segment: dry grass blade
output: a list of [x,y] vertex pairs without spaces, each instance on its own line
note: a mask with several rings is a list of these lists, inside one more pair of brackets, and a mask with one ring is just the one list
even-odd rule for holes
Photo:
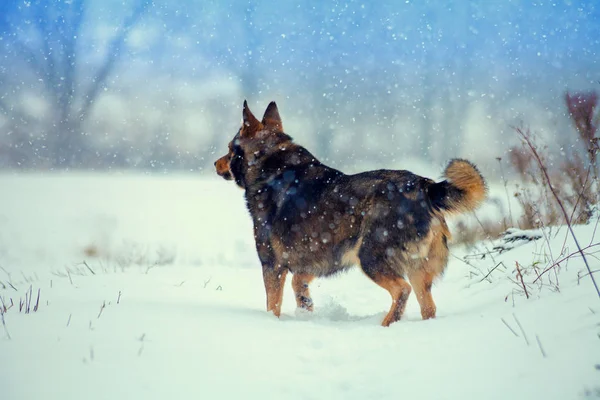
[[1,317],[3,327],[5,332],[8,339],[11,340],[12,338],[6,326],[6,324],[4,316],[4,312],[0,312],[0,319]]
[[[535,283],[540,279],[548,272],[552,270],[563,262],[568,260],[574,256],[580,253],[579,251],[576,251],[571,253],[558,260],[548,267],[541,272],[533,282],[534,283]],[[582,248],[584,251],[597,246],[600,246],[600,243],[595,243]],[[594,272],[596,271],[592,271],[592,273]],[[586,276],[588,275],[587,273]]]
[[536,335],[536,340],[543,357],[546,358],[547,356],[545,351],[542,345],[538,335]]
[[4,297],[0,296],[0,301],[1,305],[0,309],[0,313],[6,313],[8,310],[8,308],[7,308],[3,298]]
[[517,275],[517,280],[520,282],[527,299],[529,299],[530,296],[529,295],[526,284],[524,282],[523,276],[521,271],[519,263],[516,261],[515,260]]
[[493,272],[500,266],[504,266],[503,262],[499,262],[496,266],[489,271],[479,282],[483,282],[483,280],[486,280],[492,273]]
[[96,274],[92,268],[88,265],[86,261],[82,261],[84,262],[82,264],[94,275]]
[[103,303],[100,309],[99,313],[97,317],[98,320],[102,314],[102,313],[106,306],[106,302],[103,302]]
[[522,326],[514,313],[512,314],[514,319],[522,333],[526,343],[529,347],[529,341],[525,332]]
[[501,176],[504,186],[507,202],[509,214],[509,224],[506,223],[506,219],[504,218],[503,217],[504,230],[508,229],[509,225],[512,226],[513,224],[513,220],[511,204],[510,198],[508,190],[508,182],[505,178],[504,170],[502,164],[502,158],[500,157],[495,158],[498,162],[500,170]]
[[34,307],[33,311],[36,312],[38,311],[39,305],[40,295],[41,289],[38,289],[38,291],[36,303]]
[[519,336],[515,330],[503,319],[505,318],[501,318],[501,320],[508,329],[517,337],[519,337]]
[[[3,327],[7,337],[10,341],[12,339],[10,334],[7,329],[5,320],[4,315],[10,307],[7,308],[3,298],[0,295],[0,302],[2,303],[0,309],[0,318],[2,322]],[[12,304],[12,300],[11,298],[11,302]]]
[[583,261],[590,275],[591,280],[600,300],[600,290],[587,260],[587,258],[580,245],[569,220],[569,216],[565,208],[552,183],[547,170],[539,155],[536,147],[532,142],[530,136],[520,128],[516,128],[517,133],[529,148],[535,159],[546,180],[546,182],[564,217],[569,231],[575,243],[579,253],[581,254]]

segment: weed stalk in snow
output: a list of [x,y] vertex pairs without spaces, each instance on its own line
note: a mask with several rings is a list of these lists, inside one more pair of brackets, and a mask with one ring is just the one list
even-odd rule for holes
[[12,284],[11,274],[3,267],[0,266],[0,268],[7,276],[8,280],[7,282],[8,284],[13,290],[18,291],[16,287]]
[[37,312],[39,307],[40,294],[41,290],[42,289],[38,288],[38,291],[36,303],[33,310],[35,312]]
[[204,284],[203,288],[206,288],[207,286],[210,282],[212,278],[213,277],[209,277],[209,279],[205,281],[204,280]]
[[0,296],[0,302],[2,307],[0,308],[0,312],[3,313],[7,312],[8,309],[7,308],[5,304],[4,300],[2,296]]
[[10,334],[6,326],[4,315],[4,311],[1,311],[0,314],[0,319],[1,317],[3,327],[7,337],[10,341],[12,339]]
[[508,329],[517,337],[519,337],[519,336],[516,332],[504,319],[505,318],[501,318],[501,320]]
[[509,223],[508,225],[505,218],[503,218],[504,230],[508,229],[509,225],[511,226],[513,225],[513,221],[511,205],[510,198],[508,191],[507,184],[508,186],[508,182],[505,178],[505,177],[502,164],[502,158],[500,157],[495,158],[498,162],[500,170],[501,176],[504,186],[507,202],[509,214]]
[[525,332],[522,326],[514,313],[512,314],[514,319],[522,333],[525,341],[528,346],[529,346],[529,341]]
[[523,275],[522,275],[520,267],[518,261],[515,261],[517,274],[517,278],[519,282],[520,282],[525,294],[527,299],[529,299],[529,293],[528,293],[526,284],[524,282]]
[[[535,283],[540,279],[548,272],[552,270],[560,264],[568,260],[574,256],[580,253],[580,251],[578,250],[569,254],[558,260],[548,267],[541,272],[542,273],[538,274],[538,277],[532,282]],[[585,251],[597,246],[600,246],[600,243],[595,243],[586,246],[581,249],[581,250]],[[598,271],[591,271],[593,273]],[[584,276],[590,275],[589,274],[589,273],[585,275]]]
[[94,275],[96,274],[92,268],[88,265],[86,261],[83,261],[83,265]]
[[492,273],[493,272],[500,266],[504,266],[504,263],[502,261],[498,263],[497,262],[496,266],[491,269],[479,282],[483,282],[483,280],[486,280]]
[[543,357],[546,358],[546,353],[542,345],[538,335],[536,335],[536,340]]
[[[6,326],[4,315],[12,306],[7,308],[3,298],[0,295],[0,302],[2,303],[0,309],[0,317],[2,321],[2,324],[8,339],[11,340],[11,337]],[[12,303],[12,298],[11,300],[11,305]]]
[[565,219],[568,229],[583,260],[599,298],[600,298],[600,291],[590,267],[585,254],[581,247],[573,230],[569,216],[565,208],[552,183],[547,170],[538,153],[536,146],[533,144],[529,134],[525,132],[520,128],[516,128],[517,133],[528,147],[530,151],[533,155],[547,183],[549,189],[557,203]]

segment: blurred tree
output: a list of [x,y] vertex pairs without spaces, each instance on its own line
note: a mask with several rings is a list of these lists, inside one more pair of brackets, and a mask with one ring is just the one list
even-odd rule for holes
[[[127,37],[151,3],[145,0],[138,0],[131,11],[115,29],[115,33],[108,41],[103,57],[94,71],[83,71],[81,59],[82,26],[86,16],[87,0],[34,0],[25,2],[18,0],[1,0],[0,5],[0,49],[3,60],[21,60],[8,62],[0,70],[0,112],[9,122],[9,132],[13,137],[9,144],[13,154],[20,154],[17,162],[36,165],[35,157],[45,157],[49,166],[62,168],[90,166],[91,148],[83,127],[97,98],[107,86],[107,81],[121,55]],[[19,103],[24,86],[44,98],[50,109],[44,114],[42,134],[38,144],[32,141],[31,125],[41,117],[39,113],[29,112],[30,108]]]
[[252,2],[248,2],[245,9],[244,18],[244,36],[246,40],[246,48],[242,50],[246,56],[242,63],[242,67],[240,72],[243,95],[250,98],[258,95],[260,89],[258,80],[258,67],[260,58],[264,49],[260,44],[260,27],[256,24],[260,22],[256,17],[256,5]]

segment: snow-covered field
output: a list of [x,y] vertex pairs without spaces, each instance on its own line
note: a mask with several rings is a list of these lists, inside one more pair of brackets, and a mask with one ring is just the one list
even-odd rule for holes
[[[573,256],[558,272],[545,275],[543,287],[531,283],[528,300],[515,282],[515,260],[527,271],[544,267],[561,258],[566,229],[549,231],[550,250],[543,239],[516,247],[507,252],[462,260],[468,250],[454,247],[447,274],[433,287],[439,318],[422,322],[414,294],[410,299],[404,319],[386,329],[379,325],[390,306],[389,295],[357,270],[312,284],[315,313],[297,312],[289,278],[280,320],[267,313],[261,274],[241,190],[228,181],[191,176],[165,176],[54,174],[0,175],[0,296],[8,309],[0,329],[0,399],[227,399],[567,399],[600,398],[600,302],[579,258]],[[600,234],[594,224],[575,228],[583,246],[600,242]],[[493,244],[484,242],[470,252],[484,254]],[[600,269],[599,257],[589,254],[592,270]],[[574,252],[572,241],[567,238],[565,252]],[[19,306],[30,294],[32,303]],[[525,274],[525,282],[533,282],[534,276]],[[600,250],[600,246],[588,248],[589,253]]]

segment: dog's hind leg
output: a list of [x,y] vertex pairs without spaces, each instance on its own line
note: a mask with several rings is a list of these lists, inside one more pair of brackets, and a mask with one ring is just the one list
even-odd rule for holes
[[363,257],[359,254],[361,261],[361,267],[367,276],[380,286],[388,291],[392,298],[392,304],[390,309],[383,321],[382,325],[387,327],[392,323],[400,320],[405,308],[407,300],[411,292],[411,287],[408,282],[383,261],[375,260],[370,257]]
[[392,304],[388,313],[382,322],[382,326],[386,327],[395,322],[401,319],[406,305],[407,300],[411,292],[411,287],[405,279],[399,276],[395,276],[382,274],[377,274],[372,277],[374,282],[388,291],[392,298]]
[[432,297],[431,289],[433,280],[445,270],[448,260],[447,234],[447,228],[444,221],[435,233],[427,256],[422,262],[420,268],[411,270],[408,273],[409,280],[414,290],[421,309],[421,314],[423,319],[435,318],[436,314],[436,306]]
[[436,306],[432,297],[431,290],[434,275],[422,269],[409,274],[409,280],[414,290],[421,309],[421,314],[423,319],[435,318],[436,314]]
[[310,282],[316,277],[314,275],[301,273],[293,273],[292,286],[296,297],[297,307],[305,309],[309,311],[313,311],[313,303],[312,299],[310,295],[309,286]]
[[264,281],[267,299],[267,311],[272,311],[276,318],[280,316],[284,288],[286,276],[288,272],[288,268],[274,268],[266,266],[263,266],[263,279]]

